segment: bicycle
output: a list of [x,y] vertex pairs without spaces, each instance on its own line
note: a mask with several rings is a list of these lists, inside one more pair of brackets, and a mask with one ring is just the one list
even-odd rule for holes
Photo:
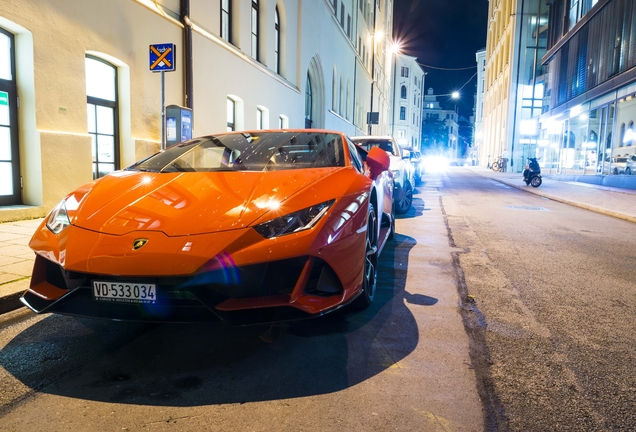
[[495,171],[504,172],[504,169],[506,164],[506,160],[500,156],[492,163],[491,168]]

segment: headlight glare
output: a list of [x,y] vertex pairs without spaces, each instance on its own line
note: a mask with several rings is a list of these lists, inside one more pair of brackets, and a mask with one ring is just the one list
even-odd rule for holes
[[70,225],[70,222],[65,205],[65,201],[63,200],[53,209],[47,221],[46,225],[48,229],[52,232],[57,235],[63,230]]
[[254,229],[262,236],[266,238],[271,238],[306,230],[312,228],[326,213],[336,200],[330,200],[283,216],[255,226]]

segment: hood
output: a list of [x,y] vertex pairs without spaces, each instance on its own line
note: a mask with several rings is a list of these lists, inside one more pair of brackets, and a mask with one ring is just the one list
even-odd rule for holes
[[107,176],[98,181],[83,199],[81,205],[71,219],[72,224],[79,227],[108,234],[122,235],[139,230],[160,231],[169,236],[176,236],[216,232],[244,228],[299,191],[340,168],[321,168],[263,172],[157,173],[129,171],[120,171]]

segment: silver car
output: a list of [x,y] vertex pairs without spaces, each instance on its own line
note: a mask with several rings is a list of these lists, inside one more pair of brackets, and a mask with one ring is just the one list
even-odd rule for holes
[[373,147],[377,146],[386,151],[390,158],[390,169],[392,172],[394,180],[394,192],[393,196],[395,208],[395,212],[399,214],[405,214],[410,210],[413,198],[413,187],[414,183],[413,174],[414,170],[410,162],[410,152],[401,148],[401,146],[390,136],[355,136],[350,138],[353,142],[368,151]]
[[625,170],[625,174],[629,175],[634,174],[636,173],[636,155],[632,155],[627,157],[627,160]]

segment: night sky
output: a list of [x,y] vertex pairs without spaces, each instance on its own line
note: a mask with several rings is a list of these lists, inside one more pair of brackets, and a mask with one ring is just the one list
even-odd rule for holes
[[[448,94],[464,85],[476,71],[475,53],[486,46],[488,0],[395,0],[394,11],[394,39],[401,41],[401,50],[405,54],[417,57],[419,63],[441,68],[473,68],[461,71],[446,71],[423,67],[427,74],[425,81],[425,88],[433,87],[436,94]],[[459,104],[460,114],[467,116],[472,115],[473,99],[476,87],[476,78],[473,78],[462,90]],[[449,102],[446,108],[452,108],[455,102]],[[439,100],[444,104],[444,98]]]

